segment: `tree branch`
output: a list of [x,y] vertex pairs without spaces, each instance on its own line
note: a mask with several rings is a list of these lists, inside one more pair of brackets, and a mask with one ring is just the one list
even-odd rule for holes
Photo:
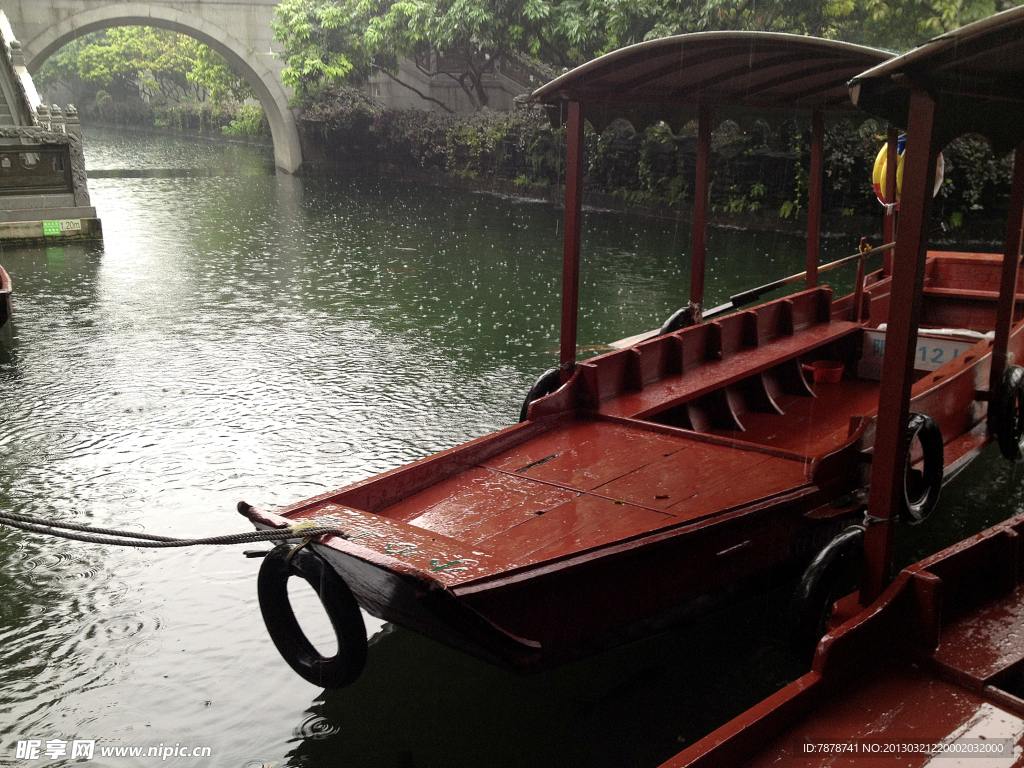
[[471,89],[466,86],[465,81],[465,73],[458,77],[456,77],[453,73],[445,72],[443,74],[451,78],[457,82],[469,98],[475,109],[479,110],[481,107],[479,103],[472,93]]
[[444,102],[424,94],[413,86],[401,80],[386,70],[375,64],[373,66],[388,77],[394,82],[412,91],[422,99],[426,101],[434,103],[450,114],[455,114],[454,110],[448,107]]

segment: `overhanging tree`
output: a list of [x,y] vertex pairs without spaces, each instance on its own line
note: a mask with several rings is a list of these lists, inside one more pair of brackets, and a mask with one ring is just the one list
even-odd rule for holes
[[301,103],[312,100],[322,88],[335,83],[361,84],[375,69],[395,76],[400,57],[407,57],[423,70],[433,72],[427,64],[430,52],[443,54],[448,62],[457,61],[459,65],[443,73],[455,79],[478,108],[489,103],[483,79],[514,53],[551,65],[568,68],[625,45],[672,34],[708,30],[766,30],[815,35],[893,49],[906,49],[937,34],[1017,4],[1014,0],[731,0],[284,0],[279,7],[274,27],[276,39],[284,43],[287,66],[283,75]]

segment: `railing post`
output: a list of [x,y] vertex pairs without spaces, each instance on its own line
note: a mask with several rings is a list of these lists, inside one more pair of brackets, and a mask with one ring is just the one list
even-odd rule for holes
[[690,285],[690,307],[694,321],[699,323],[702,319],[704,299],[706,252],[707,248],[707,216],[709,201],[711,147],[711,133],[714,110],[712,106],[702,105],[699,110],[698,123],[698,132],[693,221]]
[[822,194],[824,127],[824,115],[822,109],[815,109],[812,115],[811,150],[808,196],[808,220],[806,266],[806,288],[815,288],[818,283],[818,270],[820,239],[821,201]]
[[990,392],[994,392],[1000,383],[1006,367],[1014,363],[1007,355],[1010,331],[1012,326],[1016,299],[1016,286],[1024,233],[1024,142],[1015,149],[1010,199],[1004,245],[1004,252],[996,317],[989,386]]
[[[888,128],[887,145],[887,165],[885,183],[885,212],[883,226],[883,243],[890,243],[895,241],[896,233],[896,213],[895,209],[896,197],[896,186],[898,162],[898,131],[893,125]],[[894,250],[890,249],[883,254],[883,272],[891,277],[894,263]]]
[[576,359],[579,289],[579,270],[581,235],[581,214],[584,137],[584,115],[582,103],[571,100],[568,104],[567,127],[567,149],[564,222],[562,309],[560,351],[561,379],[564,383],[572,374]]
[[901,216],[895,258],[872,461],[868,507],[869,524],[865,536],[861,603],[866,606],[878,598],[891,581],[895,540],[895,520],[904,492],[905,464],[909,449],[907,434],[910,395],[928,241],[928,224],[931,212],[937,153],[933,138],[935,103],[927,92],[915,91],[911,95],[901,203]]

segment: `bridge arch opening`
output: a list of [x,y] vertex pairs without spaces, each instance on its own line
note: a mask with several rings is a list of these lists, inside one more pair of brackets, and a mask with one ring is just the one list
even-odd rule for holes
[[272,68],[273,56],[270,52],[257,52],[211,21],[171,8],[162,8],[156,5],[123,4],[108,6],[76,14],[45,29],[32,40],[22,41],[29,73],[35,74],[47,59],[65,45],[89,33],[122,26],[156,27],[184,34],[208,46],[225,58],[235,71],[245,79],[255,93],[266,115],[270,128],[277,167],[291,173],[299,173],[302,163],[301,150],[294,114],[288,106],[289,95],[280,80],[278,68]]

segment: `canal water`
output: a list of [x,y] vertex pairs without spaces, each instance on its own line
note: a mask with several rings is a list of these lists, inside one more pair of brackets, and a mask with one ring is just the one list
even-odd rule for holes
[[[548,204],[339,174],[301,179],[274,173],[270,150],[202,140],[87,131],[91,196],[105,227],[105,245],[2,249],[0,259],[15,283],[15,318],[0,334],[0,510],[160,534],[195,538],[250,529],[234,510],[239,499],[270,509],[361,479],[512,424],[533,378],[556,362],[560,271],[560,212]],[[260,560],[243,558],[241,546],[148,551],[112,548],[0,529],[0,765],[74,764],[69,758],[17,759],[17,742],[96,740],[95,766],[149,765],[156,758],[100,757],[99,747],[210,747],[211,757],[171,757],[166,765],[245,767],[654,766],[804,671],[782,642],[785,587],[697,624],[536,676],[518,677],[368,617],[371,644],[366,673],[348,689],[325,692],[299,679],[278,655],[261,622],[254,589]],[[586,212],[580,342],[587,356],[609,341],[657,326],[685,301],[689,229],[683,223]],[[1024,508],[1020,474],[989,451],[948,488],[932,522],[904,533],[901,558],[908,562]],[[709,306],[732,293],[802,269],[801,241],[783,235],[716,228],[709,237]],[[301,621],[330,649],[312,591],[295,590]],[[824,260],[852,253],[854,242],[829,240]]]

